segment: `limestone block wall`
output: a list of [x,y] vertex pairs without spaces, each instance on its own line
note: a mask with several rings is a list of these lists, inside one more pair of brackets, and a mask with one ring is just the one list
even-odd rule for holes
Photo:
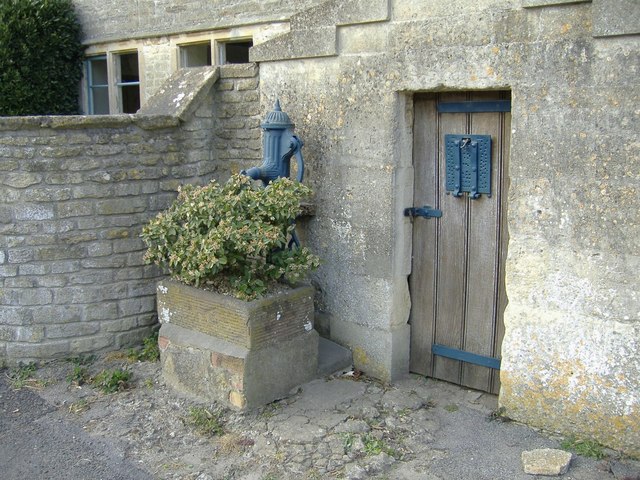
[[44,359],[60,355],[79,354],[133,344],[149,332],[149,326],[156,322],[154,310],[154,282],[161,272],[142,263],[143,243],[138,237],[141,227],[152,214],[165,207],[173,196],[174,182],[183,179],[185,169],[194,165],[184,165],[175,122],[152,121],[147,125],[132,117],[88,118],[76,117],[36,118],[7,118],[0,120],[2,214],[0,236],[1,283],[0,296],[0,360]]
[[[226,152],[218,137],[234,143],[234,131],[241,137],[247,136],[239,125],[249,121],[249,112],[257,112],[257,72],[255,68],[244,67],[237,69],[197,69],[180,72],[146,111],[135,115],[81,117],[0,117],[0,364],[64,357],[119,348],[138,343],[157,322],[155,307],[155,283],[163,274],[158,268],[143,264],[144,245],[139,236],[142,227],[152,216],[169,205],[179,185],[186,183],[205,183],[216,175],[227,176],[232,168],[227,156],[216,154]],[[242,138],[244,150],[235,150],[237,167],[254,162],[255,152],[260,150],[259,139]],[[220,85],[213,86],[220,76]]]
[[293,13],[304,10],[323,1],[319,0],[298,0],[294,2],[279,0],[243,0],[231,2],[220,0],[170,0],[136,1],[118,0],[107,2],[96,0],[73,0],[74,5],[83,27],[85,43],[92,43],[144,37],[156,37],[167,34],[193,32],[251,24],[277,22],[290,17]]
[[315,279],[319,293],[319,307],[331,315],[331,337],[353,349],[356,366],[380,378],[392,378],[408,370],[407,324],[410,306],[407,277],[411,272],[411,223],[402,217],[402,208],[413,204],[412,131],[414,91],[511,90],[512,122],[507,213],[509,235],[506,280],[508,305],[504,318],[506,333],[503,343],[500,402],[510,417],[544,428],[590,438],[637,455],[640,442],[640,304],[638,196],[638,84],[640,7],[635,2],[584,1],[580,2],[488,0],[450,3],[433,0],[372,1],[328,2],[304,28],[294,15],[291,33],[253,48],[253,60],[260,62],[262,101],[278,95],[304,140],[309,180],[316,190],[316,216],[310,223],[310,238],[324,262]]
[[273,105],[261,107],[259,95],[259,70],[256,64],[239,64],[220,66],[220,79],[214,84],[212,96],[214,104],[218,106],[214,111],[212,148],[214,161],[218,170],[216,178],[223,182],[229,175],[262,163],[261,129],[260,124]]

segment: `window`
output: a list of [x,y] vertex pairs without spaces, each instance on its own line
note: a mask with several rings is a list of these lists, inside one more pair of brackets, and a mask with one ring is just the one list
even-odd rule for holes
[[222,42],[218,43],[219,63],[222,64],[226,64],[249,63],[249,49],[253,46],[253,42],[250,38],[249,40],[232,41]]
[[134,53],[117,54],[118,76],[117,82],[118,92],[119,113],[136,113],[140,106],[140,78],[138,64],[138,55],[135,51]]
[[140,108],[141,100],[139,65],[137,52],[123,52],[125,53],[99,55],[87,58],[85,62],[85,91],[86,95],[85,112],[90,115],[117,113],[135,113]]
[[105,114],[109,114],[109,99],[108,82],[107,59],[105,55],[91,58],[86,61],[86,74],[88,90],[88,109],[87,113],[91,115]]
[[211,45],[211,42],[202,43],[179,46],[180,54],[180,67],[191,67],[208,66],[212,65]]

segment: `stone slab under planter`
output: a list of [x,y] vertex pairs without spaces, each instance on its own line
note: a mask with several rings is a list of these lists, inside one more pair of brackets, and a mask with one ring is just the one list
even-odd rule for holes
[[279,294],[248,302],[167,280],[157,285],[158,312],[161,324],[159,339],[163,376],[168,384],[182,392],[206,401],[214,400],[240,410],[253,408],[284,397],[295,387],[315,378],[318,364],[318,334],[313,328],[313,287],[301,287]]

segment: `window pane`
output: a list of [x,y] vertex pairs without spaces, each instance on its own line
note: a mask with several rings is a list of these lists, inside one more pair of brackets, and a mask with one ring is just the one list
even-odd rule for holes
[[107,67],[107,63],[106,58],[101,58],[99,59],[90,59],[89,63],[91,71],[91,85],[108,85]]
[[212,64],[211,55],[211,47],[209,43],[189,45],[180,47],[181,67],[190,67],[207,66]]
[[229,64],[240,63],[249,63],[249,48],[253,46],[252,40],[248,41],[238,42],[231,42],[225,43],[225,63],[231,63]]
[[120,77],[119,82],[123,83],[136,82],[140,81],[138,66],[138,56],[137,52],[135,53],[131,53],[119,55],[120,65]]
[[108,87],[94,87],[90,89],[91,97],[91,111],[88,113],[97,115],[100,114],[109,114],[109,106]]
[[140,106],[140,90],[138,85],[125,85],[120,87],[122,104],[122,113],[136,113]]
[[138,67],[138,56],[137,52],[118,55],[119,69],[119,76],[118,80],[120,97],[120,113],[136,113],[140,106],[140,90],[139,83],[140,77]]

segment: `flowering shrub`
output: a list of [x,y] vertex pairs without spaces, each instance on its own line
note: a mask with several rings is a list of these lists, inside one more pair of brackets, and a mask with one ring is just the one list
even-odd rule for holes
[[203,187],[188,185],[180,189],[177,199],[166,211],[160,213],[143,228],[142,237],[148,247],[144,261],[166,267],[173,278],[186,284],[198,287],[210,287],[221,292],[227,292],[238,298],[251,300],[262,295],[278,280],[296,283],[319,266],[319,259],[306,248],[288,249],[287,244],[294,227],[293,222],[300,211],[300,200],[312,193],[307,186],[286,178],[278,179],[265,188],[255,187],[249,177],[234,174],[223,187],[214,181]]

